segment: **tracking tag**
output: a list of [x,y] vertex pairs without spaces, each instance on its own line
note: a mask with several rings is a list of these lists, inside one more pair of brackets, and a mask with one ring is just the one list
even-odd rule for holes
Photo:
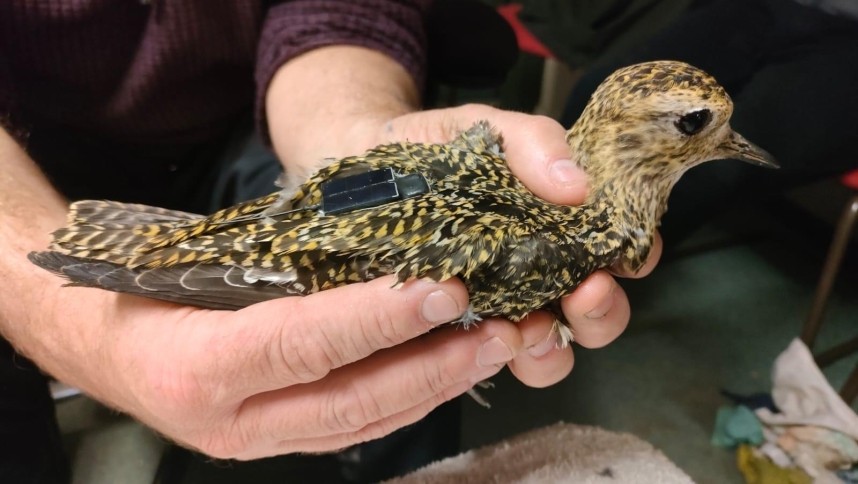
[[385,168],[329,180],[322,184],[322,213],[326,215],[333,215],[382,205],[388,203],[415,197],[431,191],[427,181],[421,174],[410,174],[402,176],[396,176],[392,168]]

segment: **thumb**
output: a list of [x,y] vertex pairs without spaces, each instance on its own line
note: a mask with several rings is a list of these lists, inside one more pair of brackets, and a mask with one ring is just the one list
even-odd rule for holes
[[550,202],[565,205],[582,203],[587,195],[587,175],[577,165],[565,140],[565,130],[559,123],[549,117],[510,112],[504,112],[494,124],[503,134],[507,163],[514,174],[532,191],[538,196]]
[[560,204],[580,204],[585,199],[587,190],[587,176],[576,164],[565,140],[565,129],[556,121],[548,117],[501,110],[486,105],[471,104],[463,106],[411,113],[393,120],[388,126],[389,139],[407,139],[420,142],[441,143],[448,142],[478,121],[486,120],[501,134],[508,164],[513,173],[536,195],[550,202]]

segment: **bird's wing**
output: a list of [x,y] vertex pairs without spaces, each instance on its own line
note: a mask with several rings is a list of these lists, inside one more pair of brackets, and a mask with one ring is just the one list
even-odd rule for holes
[[157,249],[174,245],[201,235],[217,232],[226,228],[245,223],[253,224],[257,220],[261,218],[261,214],[280,198],[279,193],[273,193],[268,195],[232,206],[218,211],[206,217],[200,217],[181,226],[178,226],[167,232],[161,232],[150,237],[137,249],[137,253],[145,253]]
[[177,228],[169,233],[155,235],[145,244],[138,249],[140,253],[175,245],[198,236],[216,233],[232,227],[252,225],[249,230],[259,230],[265,223],[280,220],[296,221],[313,217],[322,200],[322,185],[327,181],[382,168],[391,168],[402,174],[419,173],[431,181],[459,177],[462,184],[466,183],[468,178],[484,174],[486,160],[490,160],[490,165],[503,165],[502,138],[486,121],[481,121],[464,131],[449,144],[433,144],[402,142],[378,146],[359,156],[353,156],[331,161],[328,166],[318,171],[300,186],[224,209],[189,226]]
[[[429,277],[439,281],[457,275],[467,277],[477,269],[491,263],[501,251],[501,247],[509,240],[528,238],[543,229],[529,216],[527,204],[517,191],[478,186],[466,187],[450,184],[425,195],[376,208],[315,220],[310,223],[273,231],[278,235],[264,241],[275,260],[286,260],[291,266],[300,265],[297,255],[306,257],[309,252],[318,251],[341,256],[389,262],[401,282],[414,277]],[[252,238],[238,243],[260,243]]]
[[[216,212],[208,217],[136,205],[108,202],[107,210],[97,202],[82,202],[55,244],[55,253],[34,253],[32,261],[67,278],[77,285],[92,286],[214,308],[233,308],[284,295],[303,294],[396,272],[402,281],[410,277],[448,278],[456,274],[467,274],[490,259],[504,230],[509,231],[508,221],[501,215],[476,211],[468,200],[476,194],[470,184],[478,178],[489,179],[487,190],[499,187],[494,171],[505,168],[499,137],[487,123],[479,123],[448,145],[397,143],[378,147],[359,157],[349,157],[332,163],[295,190],[273,194]],[[416,173],[445,186],[446,193],[431,193],[396,203],[332,217],[325,216],[312,209],[321,203],[321,185],[328,180],[389,166],[400,174]]]
[[135,251],[151,237],[170,232],[176,228],[193,223],[203,218],[199,215],[143,205],[108,201],[85,200],[73,203],[70,207],[67,219],[67,225],[53,233],[51,249],[61,253],[80,257],[124,263]]
[[140,204],[111,201],[91,200],[83,200],[72,203],[67,218],[67,224],[86,223],[104,225],[110,227],[125,227],[134,225],[166,223],[171,222],[183,222],[204,218],[201,215]]
[[277,222],[252,233],[227,231],[195,238],[170,247],[135,257],[128,266],[149,269],[202,262],[264,272],[271,280],[284,280],[283,274],[289,274],[288,283],[296,283],[309,292],[345,283],[368,279],[384,273],[397,273],[401,281],[414,277],[428,277],[441,280],[457,275],[467,276],[479,266],[492,261],[504,236],[522,236],[521,230],[532,230],[502,213],[477,210],[472,201],[483,196],[495,196],[493,192],[481,193],[477,190],[452,187],[388,205],[332,216]]
[[290,290],[287,286],[266,281],[248,280],[244,277],[246,270],[235,267],[200,264],[187,264],[149,270],[137,268],[131,268],[111,262],[79,258],[56,252],[33,252],[28,255],[31,262],[69,280],[68,286],[93,287],[211,309],[239,309],[255,303],[285,296],[299,294]]
[[[477,179],[485,189],[506,188],[515,183],[512,176],[498,176],[499,172],[509,172],[502,156],[495,153],[500,146],[486,147],[484,138],[491,136],[499,144],[499,139],[491,132],[477,136],[470,133],[480,127],[484,130],[489,129],[481,124],[465,133],[455,142],[448,145],[401,143],[380,146],[359,157],[342,158],[321,170],[292,192],[266,198],[270,205],[264,209],[244,212],[240,209],[232,210],[235,216],[225,216],[222,212],[199,222],[192,228],[178,230],[154,239],[140,248],[130,262],[132,266],[154,267],[196,262],[234,263],[236,256],[247,253],[254,257],[262,253],[286,254],[311,251],[316,249],[351,253],[367,249],[356,242],[371,236],[377,237],[374,248],[387,247],[394,234],[403,225],[430,219],[435,223],[454,216],[442,207],[453,199],[465,206],[474,193],[471,188]],[[322,202],[322,185],[327,181],[379,168],[391,168],[400,174],[420,174],[428,180],[434,191],[446,187],[453,190],[461,188],[461,193],[430,194],[350,213],[326,216],[316,211]],[[343,240],[323,245],[314,237],[331,237]],[[473,141],[475,137],[483,141],[483,145]],[[344,247],[346,239],[352,246]],[[264,244],[273,244],[270,249]]]

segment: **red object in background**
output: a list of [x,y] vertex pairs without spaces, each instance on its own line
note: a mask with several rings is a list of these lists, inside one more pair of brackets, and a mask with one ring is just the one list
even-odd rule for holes
[[523,52],[546,58],[555,58],[554,54],[538,39],[533,35],[521,21],[518,16],[522,8],[522,4],[513,3],[498,6],[497,11],[510,25],[515,33],[519,48]]
[[842,184],[851,189],[858,190],[858,169],[854,169],[856,170],[851,171],[841,177]]

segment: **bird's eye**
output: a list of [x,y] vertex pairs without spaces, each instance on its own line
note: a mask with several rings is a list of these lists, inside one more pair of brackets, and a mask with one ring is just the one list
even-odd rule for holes
[[706,109],[702,109],[683,115],[680,119],[675,122],[677,129],[685,135],[694,135],[701,131],[709,122],[712,116],[710,110]]

